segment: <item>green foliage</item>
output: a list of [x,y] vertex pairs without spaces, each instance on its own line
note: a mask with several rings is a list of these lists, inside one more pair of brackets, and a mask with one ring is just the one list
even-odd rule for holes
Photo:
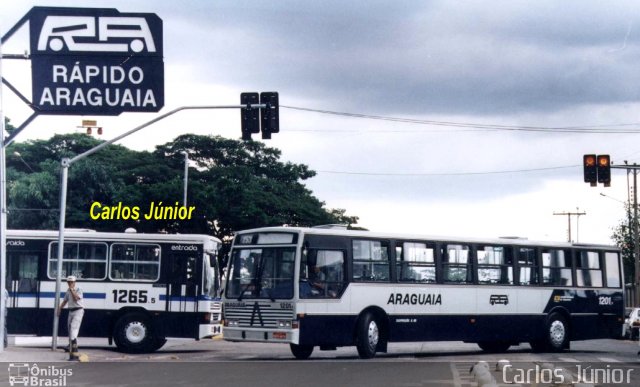
[[[89,228],[104,231],[122,231],[128,227],[135,227],[139,232],[206,233],[227,240],[238,230],[257,227],[278,225],[303,226],[332,223],[355,224],[359,218],[347,215],[344,209],[328,209],[304,186],[303,181],[316,175],[306,165],[280,161],[281,152],[258,142],[241,142],[220,137],[186,134],[178,137],[172,142],[158,146],[154,152],[134,151],[118,145],[111,145],[71,166],[69,172],[66,227]],[[41,229],[54,229],[58,228],[60,173],[60,160],[65,157],[72,157],[98,145],[100,141],[84,134],[55,135],[47,140],[38,140],[12,144],[7,151],[7,161],[9,184],[8,201],[10,213],[8,223],[10,228]],[[90,206],[96,201],[106,206],[139,206],[141,215],[146,213],[151,203],[167,205],[182,204],[183,196],[184,152],[188,152],[190,163],[188,189],[188,206],[195,206],[194,217],[189,220],[134,220],[128,219],[94,220],[89,217]]]
[[[631,229],[629,226],[629,218],[623,221],[613,229],[613,233],[611,237],[615,243],[621,250],[623,259],[625,283],[633,283],[634,281],[635,266],[634,261],[634,249],[635,247],[633,239],[633,231],[634,224],[637,228],[637,218],[634,222],[633,216],[631,216]],[[627,209],[629,208],[628,202],[626,205]]]

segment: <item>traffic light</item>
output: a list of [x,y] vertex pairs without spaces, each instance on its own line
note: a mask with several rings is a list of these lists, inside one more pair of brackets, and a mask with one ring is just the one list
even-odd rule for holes
[[[244,107],[241,110],[241,120],[242,140],[251,140],[251,134],[260,132],[259,108],[249,107],[250,108]],[[241,93],[241,105],[254,105],[259,103],[259,97],[258,93]]]
[[260,95],[260,103],[267,106],[261,109],[261,121],[262,139],[271,139],[271,133],[279,133],[279,109],[278,92],[262,92]]
[[611,172],[610,155],[597,155],[597,181],[604,184],[605,188],[606,187],[610,186],[611,178]]
[[584,182],[588,183],[592,186],[596,186],[598,181],[598,171],[596,163],[597,158],[595,154],[588,154],[583,156],[584,178]]

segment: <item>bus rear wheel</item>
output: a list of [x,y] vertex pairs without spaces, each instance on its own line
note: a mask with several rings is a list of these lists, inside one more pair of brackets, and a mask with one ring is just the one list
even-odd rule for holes
[[560,314],[554,313],[549,318],[547,325],[547,343],[551,352],[561,352],[567,347],[569,340],[569,326],[566,319]]
[[114,341],[119,350],[126,353],[144,353],[154,350],[154,339],[152,333],[150,322],[146,316],[140,313],[130,313],[123,316],[116,322],[114,332]]
[[487,341],[483,342],[478,342],[478,346],[484,351],[490,353],[502,353],[507,351],[511,345],[509,342],[495,341]]
[[356,345],[359,356],[363,359],[369,359],[374,357],[380,340],[380,325],[372,313],[368,312],[363,315],[358,324],[357,331]]
[[291,343],[290,346],[291,351],[295,358],[301,360],[305,360],[309,358],[313,351],[314,347],[309,345],[299,345]]
[[570,336],[569,326],[566,318],[562,314],[554,313],[548,317],[545,327],[545,335],[543,339],[530,342],[530,344],[534,352],[561,352],[568,347]]

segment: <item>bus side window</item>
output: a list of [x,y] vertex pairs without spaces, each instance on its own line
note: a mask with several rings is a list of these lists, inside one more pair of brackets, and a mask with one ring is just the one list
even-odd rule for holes
[[469,246],[463,245],[452,244],[450,245],[446,245],[443,256],[443,260],[444,282],[453,283],[471,283],[472,281],[469,256]]
[[607,287],[612,288],[619,288],[621,285],[621,281],[619,259],[619,253],[613,252],[606,252],[605,256]]
[[572,257],[569,251],[558,249],[545,249],[542,253],[543,279],[543,283],[546,285],[565,286],[573,286],[572,275]]
[[526,247],[518,247],[517,252],[518,256],[517,256],[519,268],[519,285],[536,285],[539,283],[538,272],[538,265],[536,257],[536,251],[534,248]]
[[431,244],[411,242],[405,242],[401,245],[396,247],[396,256],[400,267],[399,280],[402,282],[411,282],[436,283],[435,249],[435,245]]
[[344,252],[340,250],[318,250],[313,249],[303,252],[300,270],[300,298],[334,298],[338,297],[344,288],[344,284],[345,272],[344,268],[345,256]]
[[361,240],[352,240],[353,260],[353,280],[364,282],[375,281],[385,282],[390,280],[389,247],[389,243],[385,241]]
[[10,280],[6,282],[8,287],[10,285],[9,281],[14,280],[18,280],[18,292],[23,293],[32,293],[36,292],[37,288],[38,262],[38,255],[34,253],[12,252],[8,252],[7,256],[9,264],[8,272],[11,276]]
[[600,254],[596,251],[577,251],[576,272],[576,285],[580,287],[603,287],[603,279],[600,261]]
[[512,250],[503,246],[478,246],[476,253],[478,272],[478,283],[483,284],[503,284],[511,285],[514,283],[513,270],[513,258]]

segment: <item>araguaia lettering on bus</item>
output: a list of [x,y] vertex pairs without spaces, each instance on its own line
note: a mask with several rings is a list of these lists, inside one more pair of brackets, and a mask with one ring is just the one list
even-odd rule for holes
[[441,294],[415,294],[391,293],[388,300],[387,304],[402,305],[442,305]]

